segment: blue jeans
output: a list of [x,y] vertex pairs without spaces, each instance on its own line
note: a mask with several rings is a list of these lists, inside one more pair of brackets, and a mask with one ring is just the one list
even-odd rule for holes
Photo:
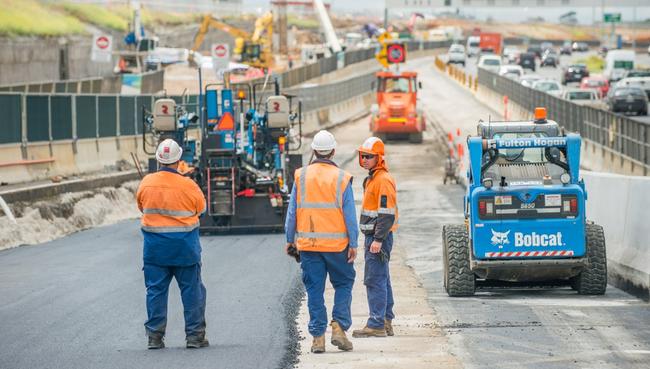
[[302,279],[307,292],[310,320],[308,326],[309,333],[315,337],[321,336],[325,333],[328,322],[328,317],[324,299],[325,285],[327,273],[331,283],[335,290],[334,303],[332,314],[332,320],[337,321],[344,331],[351,327],[351,312],[352,290],[356,274],[353,263],[348,263],[348,248],[341,252],[301,252]]
[[365,241],[365,253],[364,258],[365,262],[364,283],[366,285],[369,310],[369,318],[366,325],[371,328],[380,329],[384,329],[384,319],[392,320],[394,317],[393,309],[394,303],[389,268],[389,260],[393,244],[393,233],[389,232],[388,236],[383,240],[381,249],[386,256],[385,260],[381,260],[380,253],[374,254],[369,251],[371,245],[374,240],[373,236],[366,236]]
[[201,265],[197,264],[185,267],[173,266],[162,266],[151,264],[145,264],[143,268],[145,283],[147,291],[146,301],[148,318],[144,325],[148,335],[157,334],[165,335],[167,319],[168,289],[173,276],[176,280],[180,291],[184,309],[185,327],[186,336],[194,336],[205,333],[206,324],[205,320],[206,290],[201,279]]

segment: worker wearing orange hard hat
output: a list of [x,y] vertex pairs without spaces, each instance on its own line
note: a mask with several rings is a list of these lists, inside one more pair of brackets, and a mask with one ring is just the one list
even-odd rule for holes
[[353,331],[353,338],[393,336],[392,322],[394,318],[393,307],[394,303],[389,270],[389,262],[393,244],[393,233],[397,228],[398,211],[395,180],[389,173],[384,157],[385,151],[384,143],[378,137],[369,137],[358,149],[360,166],[369,171],[369,176],[363,181],[364,195],[360,220],[360,230],[365,236],[365,263],[364,282],[366,286],[369,309],[369,317],[364,328]]

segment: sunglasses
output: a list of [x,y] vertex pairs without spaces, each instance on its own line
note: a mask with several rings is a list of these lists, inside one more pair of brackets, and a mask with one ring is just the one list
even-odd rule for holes
[[368,160],[372,159],[376,157],[376,155],[366,154],[361,154],[361,158],[363,159],[367,159]]

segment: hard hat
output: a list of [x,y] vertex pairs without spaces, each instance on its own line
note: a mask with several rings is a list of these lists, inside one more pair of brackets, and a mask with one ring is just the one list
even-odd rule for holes
[[156,153],[156,158],[159,163],[164,164],[172,164],[180,160],[182,155],[182,149],[177,142],[172,139],[166,139],[159,144]]
[[336,141],[333,135],[329,132],[325,130],[321,130],[315,135],[311,144],[311,148],[316,151],[320,153],[324,154],[333,150],[336,148]]
[[370,137],[364,141],[364,142],[357,150],[361,152],[373,155],[377,155],[384,156],[384,144],[382,140],[376,137]]

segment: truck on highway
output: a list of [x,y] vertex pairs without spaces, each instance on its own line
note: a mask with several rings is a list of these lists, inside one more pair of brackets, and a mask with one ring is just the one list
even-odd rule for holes
[[501,33],[490,33],[482,32],[480,36],[479,46],[481,54],[490,53],[497,54],[495,55],[500,55],[503,47],[503,42]]
[[537,285],[569,285],[580,294],[591,295],[604,294],[607,286],[606,246],[603,228],[587,220],[586,207],[587,196],[584,181],[579,178],[581,137],[576,134],[564,134],[558,123],[547,119],[545,108],[536,108],[534,121],[482,122],[478,123],[478,136],[468,137],[469,159],[470,163],[467,174],[468,183],[464,200],[464,224],[443,226],[444,287],[449,296],[469,296],[474,294],[477,287]]
[[384,139],[395,138],[408,138],[410,142],[421,144],[425,127],[425,121],[422,113],[417,106],[417,93],[422,84],[417,81],[417,72],[403,72],[381,71],[376,73],[376,80],[371,88],[376,89],[377,103],[371,106],[370,129],[374,136]]
[[605,58],[605,65],[603,74],[610,82],[619,80],[623,78],[628,70],[631,70],[635,68],[635,64],[636,56],[634,50],[610,50]]

